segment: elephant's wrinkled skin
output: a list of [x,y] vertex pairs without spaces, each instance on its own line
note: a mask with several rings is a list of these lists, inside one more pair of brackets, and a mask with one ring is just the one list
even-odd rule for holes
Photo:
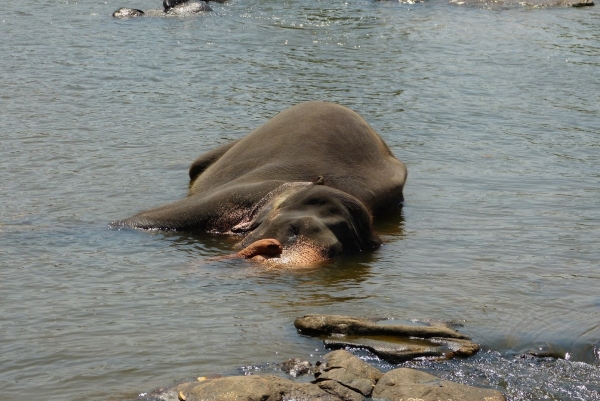
[[381,244],[379,237],[372,230],[372,217],[394,210],[403,200],[402,192],[407,174],[404,164],[395,158],[380,136],[358,114],[343,106],[324,102],[309,102],[292,107],[280,113],[245,137],[203,154],[192,163],[189,172],[191,183],[188,197],[170,204],[143,212],[112,225],[149,229],[196,231],[243,235],[242,246],[246,247],[258,240],[273,238],[284,246],[278,262],[293,264],[308,264],[342,254],[373,250]]

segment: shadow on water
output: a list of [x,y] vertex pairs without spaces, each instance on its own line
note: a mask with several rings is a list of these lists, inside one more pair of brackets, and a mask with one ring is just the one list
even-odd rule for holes
[[387,237],[387,236],[394,237],[404,237],[404,217],[402,205],[385,214],[377,216],[374,221],[374,226],[375,230],[380,236]]
[[169,243],[169,246],[196,257],[211,257],[231,254],[236,252],[240,249],[237,245],[241,240],[242,236],[235,236],[219,234],[215,234],[200,232],[185,232],[165,231],[161,233]]

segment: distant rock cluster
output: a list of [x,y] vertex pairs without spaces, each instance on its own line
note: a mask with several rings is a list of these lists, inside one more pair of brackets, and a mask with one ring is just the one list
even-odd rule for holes
[[158,9],[145,11],[137,9],[123,7],[113,12],[112,16],[116,18],[125,19],[144,16],[183,16],[212,11],[212,9],[207,2],[212,1],[223,2],[226,0],[209,0],[203,1],[187,0],[189,1],[179,2],[174,5],[175,6],[165,7],[163,11]]

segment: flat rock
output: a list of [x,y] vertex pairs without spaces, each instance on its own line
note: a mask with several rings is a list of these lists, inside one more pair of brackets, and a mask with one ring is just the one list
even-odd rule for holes
[[237,376],[208,379],[201,382],[189,382],[178,385],[175,389],[175,393],[183,395],[186,401],[279,401],[292,399],[297,400],[332,401],[341,401],[341,398],[327,392],[314,384],[308,383],[298,383],[272,375],[252,375],[250,376]]
[[401,400],[438,401],[442,400],[469,401],[506,401],[505,397],[499,391],[469,386],[440,379],[430,374],[413,369],[403,368],[399,368],[388,372],[381,377],[373,391],[372,399],[383,400]]
[[384,325],[378,324],[371,320],[358,318],[349,316],[333,315],[307,315],[294,321],[294,325],[301,333],[310,335],[333,334],[356,335],[383,335],[403,337],[417,337],[421,338],[440,337],[446,338],[469,339],[469,337],[454,330],[442,324],[438,324],[425,326],[397,325]]
[[450,359],[454,357],[467,357],[471,356],[475,354],[480,350],[480,346],[470,340],[453,338],[453,339],[437,337],[427,339],[432,343],[435,344],[445,345],[449,351],[446,351],[445,359]]
[[331,340],[324,340],[325,348],[335,350],[351,348],[363,349],[367,350],[377,356],[381,359],[391,363],[399,363],[417,358],[432,358],[439,359],[444,358],[444,351],[436,347],[429,347],[418,345],[401,345],[395,346],[390,344],[389,346],[379,345],[373,345],[347,341]]
[[365,396],[369,396],[378,380],[382,377],[383,373],[377,369],[345,350],[339,350],[328,353],[323,357],[325,362],[318,366],[319,370],[315,375],[316,381],[318,383],[325,380],[333,380],[348,388]]

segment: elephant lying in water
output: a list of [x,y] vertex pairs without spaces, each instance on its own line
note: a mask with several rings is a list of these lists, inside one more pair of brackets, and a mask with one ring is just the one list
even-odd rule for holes
[[[373,230],[371,218],[392,211],[403,201],[403,188],[407,174],[404,164],[396,159],[381,137],[357,113],[343,106],[324,102],[310,102],[294,106],[280,113],[245,137],[203,154],[193,162],[189,170],[190,182],[189,194],[186,198],[164,206],[142,212],[125,220],[113,223],[114,227],[187,231],[201,231],[243,236],[241,247],[256,248],[251,252],[240,252],[240,256],[246,255],[263,260],[275,256],[280,264],[304,265],[346,254],[373,250],[381,246],[381,240]],[[279,253],[261,255],[260,247],[251,245],[265,238],[281,245]]]

